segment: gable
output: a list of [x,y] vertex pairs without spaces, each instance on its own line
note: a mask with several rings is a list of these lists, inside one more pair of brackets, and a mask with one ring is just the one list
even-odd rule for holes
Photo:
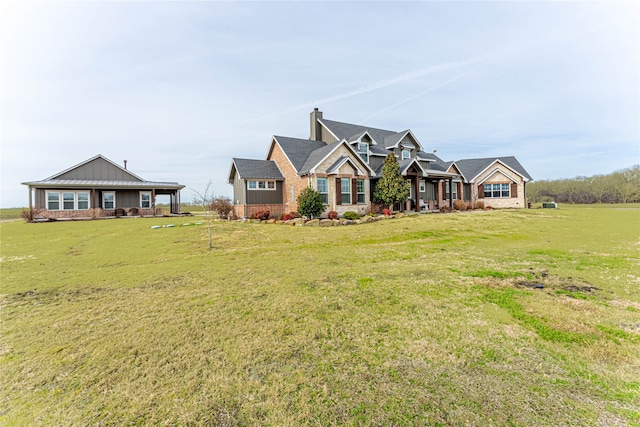
[[47,179],[48,180],[80,180],[103,181],[136,181],[141,182],[144,180],[100,155],[97,156],[71,168],[61,172]]
[[468,159],[464,159],[456,161],[455,164],[468,182],[474,182],[484,177],[487,171],[499,166],[505,170],[511,175],[518,175],[526,182],[532,180],[530,176],[514,156],[509,156],[507,157]]
[[276,160],[274,154],[275,147],[278,146],[290,165],[298,172],[302,171],[305,164],[311,155],[317,150],[327,146],[326,143],[319,141],[308,140],[278,136],[273,136],[272,143],[267,156],[267,160]]
[[499,164],[497,167],[489,170],[484,173],[480,176],[478,181],[478,185],[484,184],[486,182],[507,183],[505,182],[518,183],[523,181],[517,178],[516,179],[517,175],[513,174],[509,170],[505,168],[501,168]]
[[315,173],[336,173],[336,170],[341,170],[345,163],[349,163],[355,172],[360,175],[367,175],[372,171],[353,150],[346,141],[337,144],[333,144],[324,149],[319,150],[313,155],[317,155],[313,165],[309,164],[308,172]]
[[452,163],[446,171],[446,172],[450,173],[454,173],[460,175],[462,175],[461,174],[460,170],[456,167],[455,163]]
[[275,162],[271,160],[265,160],[247,159],[233,158],[231,169],[229,176],[229,182],[231,183],[237,174],[238,177],[242,179],[268,179],[283,180],[283,175]]

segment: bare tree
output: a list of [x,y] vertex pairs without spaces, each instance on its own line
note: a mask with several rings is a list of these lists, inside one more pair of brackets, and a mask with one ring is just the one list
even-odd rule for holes
[[208,231],[208,249],[211,250],[213,249],[212,238],[212,232],[211,223],[212,219],[211,204],[213,199],[213,195],[211,189],[212,182],[210,180],[202,192],[192,189],[193,197],[195,203],[202,206],[204,213]]

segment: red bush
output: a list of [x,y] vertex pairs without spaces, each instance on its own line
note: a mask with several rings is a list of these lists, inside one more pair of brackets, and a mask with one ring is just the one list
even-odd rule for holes
[[254,213],[251,217],[251,219],[267,220],[270,216],[270,211],[266,210],[262,211],[258,211]]
[[337,219],[338,217],[338,212],[334,211],[330,211],[329,213],[328,211],[328,218],[331,219]]
[[391,215],[391,211],[387,208],[384,208],[382,212],[384,216],[389,216]]
[[285,214],[282,219],[285,221],[291,220],[292,218],[293,217],[289,214]]

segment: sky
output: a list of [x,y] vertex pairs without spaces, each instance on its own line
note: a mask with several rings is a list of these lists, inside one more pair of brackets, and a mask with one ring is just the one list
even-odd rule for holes
[[397,131],[410,129],[425,149],[446,160],[515,155],[535,181],[605,174],[640,163],[640,1],[471,1],[354,2],[85,1],[4,1],[0,3],[0,208],[28,206],[28,189],[20,183],[44,179],[99,154],[117,163],[127,160],[129,170],[148,181],[173,181],[185,185],[181,199],[188,202],[210,182],[214,195],[233,195],[227,180],[232,157],[265,159],[272,135],[309,138],[309,113],[317,106],[327,119]]

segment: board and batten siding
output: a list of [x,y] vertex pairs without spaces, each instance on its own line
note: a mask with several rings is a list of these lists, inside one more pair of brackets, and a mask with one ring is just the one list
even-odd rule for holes
[[83,180],[102,180],[125,181],[142,181],[124,170],[117,167],[101,158],[98,158],[56,177],[56,179]]
[[246,202],[245,194],[247,185],[245,180],[241,179],[237,171],[236,171],[233,184],[234,204],[239,205],[244,205]]
[[[246,202],[247,205],[260,204],[283,204],[283,181],[276,181],[276,190],[252,190],[246,189]],[[245,180],[244,184],[246,188],[248,182]]]

